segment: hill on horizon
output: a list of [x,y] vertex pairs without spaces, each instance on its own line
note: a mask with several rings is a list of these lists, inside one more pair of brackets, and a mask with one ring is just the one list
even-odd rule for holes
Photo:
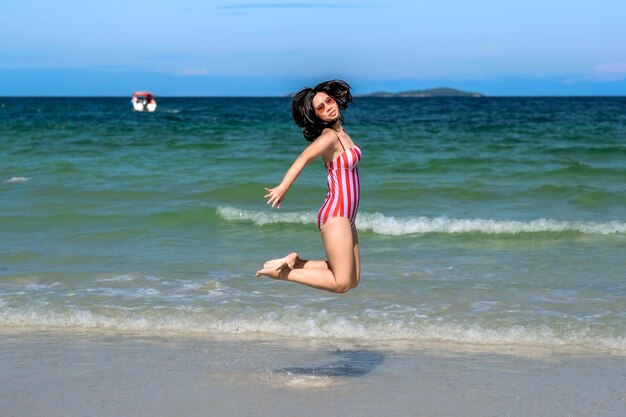
[[413,90],[395,93],[382,91],[359,95],[359,97],[484,97],[484,94],[475,92],[469,92],[447,87],[438,87],[438,88],[418,90]]

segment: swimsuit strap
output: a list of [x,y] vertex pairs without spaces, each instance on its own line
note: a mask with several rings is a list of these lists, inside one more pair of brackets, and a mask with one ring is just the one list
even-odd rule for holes
[[339,136],[338,132],[335,132],[340,143],[340,144],[342,147],[345,153],[345,148]]

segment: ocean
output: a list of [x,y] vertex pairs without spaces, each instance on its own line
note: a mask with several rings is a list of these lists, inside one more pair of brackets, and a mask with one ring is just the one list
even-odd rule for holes
[[253,277],[264,262],[296,250],[304,259],[324,259],[324,250],[315,217],[326,193],[324,164],[316,160],[301,174],[278,210],[265,205],[264,187],[275,187],[307,143],[289,116],[290,98],[158,98],[156,113],[132,113],[129,98],[32,98],[0,98],[0,330],[101,331],[212,337],[228,335],[415,345],[437,343],[494,348],[508,346],[626,352],[626,97],[504,98],[355,98],[355,105],[344,112],[346,130],[363,151],[360,167],[362,194],[357,222],[362,258],[361,286],[344,295],[334,295],[295,284]]

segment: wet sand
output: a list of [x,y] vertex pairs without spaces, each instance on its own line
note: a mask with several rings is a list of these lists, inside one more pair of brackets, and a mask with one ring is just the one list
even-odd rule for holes
[[0,409],[5,417],[54,416],[358,416],[586,416],[625,416],[626,412],[626,357],[609,354],[537,350],[516,351],[503,347],[490,352],[445,346],[412,347],[388,345],[372,346],[347,342],[331,342],[233,338],[227,340],[109,334],[97,332],[31,332],[0,333]]

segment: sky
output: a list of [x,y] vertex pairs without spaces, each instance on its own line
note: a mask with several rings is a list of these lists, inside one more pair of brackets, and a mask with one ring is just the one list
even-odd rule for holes
[[282,96],[327,79],[340,78],[349,82],[357,95],[378,91],[396,92],[446,86],[493,96],[574,95],[626,95],[626,0],[471,0],[328,1],[112,0],[0,0],[0,96],[123,96],[146,89],[163,96]]

